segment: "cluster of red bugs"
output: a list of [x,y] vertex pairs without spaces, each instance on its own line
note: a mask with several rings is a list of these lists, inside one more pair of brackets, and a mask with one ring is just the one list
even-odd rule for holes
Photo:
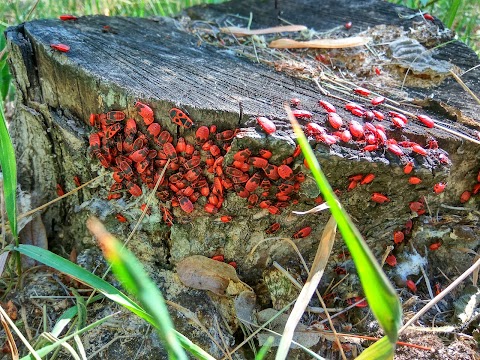
[[[164,202],[171,201],[174,206],[180,206],[187,214],[194,210],[193,204],[202,196],[216,196],[222,198],[223,185],[217,182],[213,185],[209,184],[205,172],[215,174],[216,167],[221,166],[223,159],[222,155],[230,146],[229,140],[233,139],[234,131],[229,130],[217,134],[215,127],[200,127],[196,133],[196,143],[188,143],[183,136],[175,142],[170,132],[162,129],[160,124],[154,121],[154,114],[149,106],[140,102],[135,102],[135,107],[142,120],[138,122],[133,118],[127,118],[123,111],[111,111],[105,114],[91,114],[90,124],[100,130],[90,135],[90,150],[93,156],[97,158],[104,167],[113,171],[113,180],[108,197],[109,200],[121,198],[125,190],[135,197],[143,195],[142,184],[153,190],[163,168],[169,160],[168,168],[157,190],[156,196]],[[174,123],[186,129],[190,128],[193,123],[187,114],[180,109],[174,108],[170,110],[170,117]],[[171,226],[174,219],[167,208],[161,207],[162,215],[165,222]],[[206,210],[211,213],[222,206],[216,200],[216,206],[207,206]],[[222,148],[215,144],[213,138],[220,144]]]
[[[393,154],[401,157],[410,162],[407,157],[417,155],[426,156],[429,149],[438,149],[436,142],[429,142],[426,148],[417,143],[410,141],[397,142],[394,138],[387,138],[387,130],[381,122],[385,120],[390,120],[394,127],[400,129],[405,127],[408,123],[408,119],[405,115],[395,111],[390,111],[386,114],[376,109],[377,106],[384,103],[386,99],[381,96],[370,98],[371,107],[367,108],[354,102],[345,103],[345,109],[355,116],[363,119],[363,125],[353,118],[347,122],[338,114],[335,106],[324,100],[319,100],[319,105],[327,112],[326,123],[333,130],[329,133],[326,128],[315,122],[311,121],[313,113],[298,108],[301,102],[297,99],[291,99],[291,105],[295,108],[292,112],[296,118],[310,120],[305,127],[306,133],[318,142],[322,142],[328,145],[332,145],[340,141],[345,143],[354,142],[361,146],[361,150],[370,152],[387,150]],[[431,118],[425,115],[417,115],[416,119],[428,128],[434,127],[435,123]],[[449,160],[445,154],[432,152],[438,159],[439,163],[448,164]],[[357,88],[353,90],[355,94],[367,97],[372,93],[368,90],[363,88]]]
[[[245,148],[230,155],[228,163],[224,160],[231,148],[231,143],[240,130],[225,130],[218,133],[215,125],[192,128],[193,122],[189,115],[181,109],[172,108],[169,113],[171,120],[186,131],[191,128],[190,133],[175,140],[169,131],[162,129],[161,125],[155,121],[153,110],[147,105],[138,101],[134,104],[141,121],[129,118],[121,111],[112,111],[102,114],[91,114],[89,123],[98,130],[91,134],[89,139],[91,155],[98,159],[102,166],[112,171],[113,182],[108,195],[109,200],[118,199],[127,194],[136,197],[143,195],[142,185],[153,190],[160,177],[161,170],[167,166],[164,177],[160,181],[156,193],[157,198],[161,200],[160,209],[164,222],[169,226],[173,225],[174,217],[167,203],[174,207],[179,207],[186,213],[194,212],[194,204],[200,202],[207,213],[215,214],[221,209],[227,192],[232,191],[246,200],[249,208],[259,207],[274,215],[280,214],[282,209],[298,202],[298,192],[301,184],[305,179],[305,175],[289,166],[301,152],[298,146],[291,155],[278,164],[269,163],[273,153],[266,149],[255,151]],[[270,120],[259,117],[256,122],[267,134],[271,133]],[[297,231],[292,237],[298,239],[308,236],[312,230],[309,226]],[[265,231],[271,235],[280,229],[280,223],[274,223]],[[218,221],[230,222],[232,217],[224,214]],[[125,221],[122,216],[118,221]]]
[[[425,156],[429,153],[435,157],[439,163],[445,165],[449,164],[449,159],[443,152],[437,151],[438,145],[436,141],[432,139],[427,142],[426,147],[411,141],[402,141],[398,142],[394,139],[387,137],[387,131],[381,122],[385,120],[390,119],[394,129],[402,129],[408,122],[408,118],[399,112],[391,111],[386,114],[374,108],[387,100],[381,96],[377,96],[370,99],[371,108],[368,109],[354,102],[345,103],[345,109],[355,116],[364,119],[363,125],[354,119],[347,122],[338,114],[335,106],[324,100],[320,100],[319,105],[327,112],[325,124],[333,130],[329,133],[326,127],[312,121],[313,115],[310,111],[299,109],[300,99],[291,99],[292,113],[296,118],[310,121],[305,126],[305,130],[310,139],[330,145],[340,142],[356,144],[362,146],[361,150],[367,152],[388,151],[394,155],[399,156],[405,165],[404,170],[405,174],[410,174],[414,168],[413,156]],[[350,182],[347,190],[351,191],[358,185],[368,184],[375,178],[374,174],[364,175],[360,174],[349,177]],[[435,126],[434,120],[425,115],[416,115],[417,120],[427,127],[431,128]],[[371,200],[378,203],[385,203],[391,201],[386,195],[376,192],[371,195]],[[363,88],[355,88],[354,93],[361,96],[367,97],[372,93],[368,90]],[[407,180],[411,185],[418,185],[423,181],[418,177],[412,176]],[[439,183],[434,186],[434,192],[438,194],[442,192],[447,184]]]
[[[414,169],[413,157],[431,155],[439,164],[446,165],[450,164],[448,157],[444,152],[438,150],[438,143],[433,139],[428,140],[425,146],[408,140],[398,141],[387,137],[387,129],[383,126],[382,121],[391,120],[390,131],[401,130],[407,126],[409,120],[405,115],[395,111],[381,112],[376,107],[382,104],[387,100],[381,96],[371,97],[369,109],[354,102],[345,103],[345,109],[355,116],[363,119],[363,125],[354,119],[346,121],[338,114],[335,106],[321,99],[318,104],[327,112],[324,126],[313,121],[313,114],[308,111],[299,109],[300,103],[298,99],[291,99],[291,105],[294,109],[292,114],[298,119],[307,120],[305,128],[307,134],[316,141],[330,146],[338,142],[359,144],[361,150],[366,152],[387,151],[394,155],[399,156],[404,165],[404,174],[410,175]],[[370,183],[375,179],[375,174],[359,174],[350,176],[347,191],[351,191],[359,185],[365,185]],[[412,220],[408,220],[404,229],[395,231],[392,237],[396,246],[402,243],[406,235],[410,234],[413,225]],[[467,190],[460,196],[460,202],[467,202],[472,194],[480,193],[480,172],[476,184],[471,191]],[[424,201],[420,200],[409,203],[410,210],[420,216],[426,212]],[[428,128],[433,128],[435,124],[434,120],[425,115],[416,115],[416,120]],[[382,204],[391,201],[386,195],[375,192],[371,196],[372,201]],[[439,194],[443,192],[447,184],[443,182],[439,182],[432,187],[435,194]],[[353,90],[358,96],[369,97],[372,92],[363,88],[357,88]],[[393,267],[397,265],[396,255],[390,254],[384,262]],[[416,176],[410,176],[407,182],[412,185],[419,185],[423,180]],[[412,280],[407,280],[406,285],[412,292],[416,292],[416,286]],[[431,252],[441,248],[441,242],[436,242],[429,245]]]

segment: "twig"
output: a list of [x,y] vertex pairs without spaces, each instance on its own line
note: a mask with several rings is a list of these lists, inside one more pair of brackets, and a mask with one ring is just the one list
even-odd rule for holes
[[303,285],[298,282],[293,276],[276,261],[274,261],[272,265],[278,270],[286,277],[289,279],[292,284],[300,290],[302,289]]
[[[311,354],[309,355],[313,355],[315,354],[315,359],[328,360],[315,353],[314,352],[297,342],[292,340],[291,343],[301,348],[308,353],[310,352]],[[281,338],[283,336],[277,332],[267,328],[263,328],[259,327],[255,332],[255,333],[259,331],[259,330],[263,330],[271,333]],[[258,327],[258,325],[247,321],[244,322],[252,326]],[[265,326],[265,325],[266,324],[262,325]]]
[[[426,285],[431,299],[435,298],[434,297],[433,292],[431,287],[430,282],[423,266],[420,266],[421,271],[424,277],[424,280]],[[438,312],[440,313],[441,311],[437,304],[435,304],[435,306]]]
[[224,355],[226,350],[226,356],[229,358],[227,359],[233,360],[231,355],[228,351],[228,346],[226,341],[223,335],[223,333],[219,325],[217,318],[215,317],[214,321],[217,332],[222,342],[223,346],[224,350],[225,348]]
[[17,220],[19,220],[35,213],[53,204],[58,201],[59,201],[72,194],[77,192],[82,189],[82,188],[99,179],[104,176],[106,174],[102,174],[93,179],[92,179],[78,187],[61,196],[56,198],[49,202],[36,208],[19,215]]
[[21,332],[16,326],[14,322],[13,322],[5,311],[1,305],[0,307],[0,317],[3,317],[8,323],[11,328],[13,328],[18,337],[19,337],[24,344],[31,353],[33,357],[37,360],[41,360],[40,356],[39,356],[35,350]]
[[458,278],[454,281],[446,288],[441,292],[424,307],[411,318],[398,332],[398,334],[402,333],[406,329],[413,323],[416,321],[424,314],[442,299],[472,273],[480,264],[480,259],[479,259]]
[[387,258],[390,253],[394,248],[394,246],[390,245],[388,246],[387,246],[385,250],[381,260],[380,263],[383,268],[383,266]]
[[[258,333],[263,330],[267,328],[265,327],[272,322],[279,316],[287,310],[294,304],[296,300],[294,300],[288,304],[280,310],[271,318],[263,324],[259,326],[259,325],[251,323],[245,320],[242,320],[242,322],[258,327],[255,331],[251,333],[249,337],[245,339],[233,349],[230,353],[233,354],[237,351]],[[226,360],[226,357],[223,357],[222,360]]]
[[480,104],[480,100],[468,87],[458,75],[456,74],[450,69],[449,71],[450,73],[454,78],[462,87],[466,92],[470,94],[477,103]]

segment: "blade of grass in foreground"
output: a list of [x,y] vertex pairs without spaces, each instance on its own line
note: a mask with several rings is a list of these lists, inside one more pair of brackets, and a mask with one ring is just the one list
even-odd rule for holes
[[[113,286],[104,280],[70,261],[42,248],[31,245],[20,244],[19,246],[12,247],[11,249],[29,257],[70,276],[82,283],[94,288],[113,301],[126,308],[152,324],[152,319],[142,308]],[[9,247],[6,248],[8,251]]]
[[274,338],[273,336],[269,336],[263,345],[260,349],[255,357],[255,360],[263,360],[267,355],[271,347],[274,342]]
[[170,358],[175,359],[183,359],[187,360],[187,356],[183,350],[174,331],[173,323],[170,318],[164,299],[157,287],[150,279],[140,263],[130,251],[123,246],[114,236],[109,233],[98,219],[91,217],[87,222],[87,226],[92,233],[97,239],[105,257],[110,263],[114,273],[123,286],[136,297],[151,316],[157,330],[158,335],[162,339]]
[[356,227],[342,207],[323,173],[310,145],[298,123],[295,119],[289,107],[284,106],[308,164],[320,190],[331,210],[332,214],[337,222],[340,231],[354,261],[362,286],[370,307],[373,313],[388,337],[392,351],[386,358],[392,357],[396,341],[398,337],[397,333],[400,327],[402,314],[400,303],[395,291]]
[[9,220],[11,232],[16,240],[18,246],[17,227],[16,202],[16,188],[17,182],[15,156],[14,149],[6,125],[6,121],[3,110],[3,102],[0,98],[0,164],[3,175],[3,188],[5,196],[5,203],[7,214]]
[[[8,67],[5,60],[0,60],[0,96],[2,100],[6,99],[7,97],[10,86],[11,78]],[[0,41],[0,50],[4,47]]]
[[[57,270],[101,292],[103,295],[129,310],[154,326],[158,326],[150,314],[120,291],[104,280],[68,260],[61,257],[49,251],[42,248],[30,245],[21,245],[17,246],[10,246],[5,249],[6,251],[11,250],[16,251]],[[176,332],[176,335],[184,348],[190,352],[194,356],[200,359],[214,360],[215,359],[180,333]]]
[[362,352],[356,359],[357,360],[385,359],[393,359],[394,353],[394,348],[390,342],[388,337],[385,336],[379,340]]
[[[287,358],[290,345],[294,335],[294,331],[303,315],[308,304],[312,296],[315,292],[322,278],[335,241],[336,230],[337,226],[334,218],[332,215],[323,230],[314,260],[310,269],[308,277],[298,296],[293,309],[291,311],[285,326],[278,348],[276,356],[276,360],[282,360]],[[339,347],[341,346],[340,342],[336,340]]]

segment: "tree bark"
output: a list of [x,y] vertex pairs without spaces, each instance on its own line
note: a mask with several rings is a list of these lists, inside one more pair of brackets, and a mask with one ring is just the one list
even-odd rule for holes
[[[75,21],[36,20],[6,30],[11,66],[17,91],[16,111],[11,129],[17,155],[22,212],[54,199],[57,183],[67,191],[75,188],[74,175],[84,182],[104,173],[101,180],[48,208],[42,215],[52,250],[68,253],[75,247],[79,252],[95,246],[85,227],[85,219],[92,213],[100,217],[117,236],[125,237],[140,214],[139,206],[146,201],[147,191],[139,198],[125,196],[121,201],[106,201],[112,173],[103,169],[88,151],[89,115],[116,110],[135,116],[134,102],[138,100],[151,105],[156,120],[177,139],[181,135],[193,141],[195,131],[179,129],[168,117],[172,106],[186,110],[197,126],[216,124],[218,131],[237,128],[249,129],[251,135],[233,140],[232,151],[247,146],[256,149],[269,148],[279,162],[293,152],[295,141],[282,105],[294,97],[301,98],[302,108],[313,112],[313,121],[327,127],[325,113],[317,102],[322,99],[334,104],[344,119],[363,121],[344,110],[344,102],[337,99],[348,97],[369,106],[369,102],[332,88],[328,90],[338,98],[323,95],[307,71],[276,71],[269,65],[280,65],[275,61],[258,63],[242,56],[242,47],[221,43],[229,34],[219,35],[216,26],[227,26],[226,19],[245,28],[251,13],[253,29],[284,25],[283,20],[323,32],[334,30],[329,36],[353,36],[369,28],[376,45],[411,36],[428,49],[452,39],[453,35],[437,20],[427,24],[416,12],[381,1],[238,1],[188,9],[183,19],[156,18],[150,19],[96,16],[82,17]],[[450,211],[440,205],[460,206],[459,195],[474,185],[479,168],[478,105],[445,70],[416,68],[408,58],[394,58],[395,47],[380,55],[370,49],[303,51],[284,52],[298,62],[323,54],[333,60],[326,66],[359,85],[372,85],[379,92],[398,99],[408,98],[421,107],[400,104],[401,109],[434,117],[445,127],[465,135],[463,139],[437,127],[428,129],[413,118],[401,132],[389,122],[383,122],[388,136],[399,141],[414,141],[424,147],[433,136],[437,141],[440,149],[429,149],[426,157],[404,149],[407,156],[401,157],[387,151],[364,152],[362,143],[314,144],[317,157],[333,188],[339,190],[341,202],[352,217],[377,257],[381,258],[387,245],[393,245],[393,232],[402,229],[412,216],[409,204],[426,196],[431,217],[422,217],[427,223],[415,220],[415,238],[408,234],[407,239],[426,257],[424,248],[439,239],[457,255],[441,249],[432,260],[451,272],[468,267],[468,255],[455,249],[459,247],[475,248],[479,240],[449,236],[461,227],[479,235],[472,219],[448,224],[435,222],[437,212],[446,218]],[[174,264],[191,255],[213,256],[220,253],[238,264],[238,273],[244,281],[255,287],[274,259],[296,268],[298,261],[291,248],[269,241],[250,257],[251,248],[269,235],[264,232],[274,221],[283,224],[279,235],[289,237],[305,225],[313,228],[313,235],[295,242],[308,260],[313,258],[327,214],[293,217],[290,210],[306,210],[316,205],[313,200],[318,194],[313,180],[309,177],[301,188],[298,203],[277,216],[246,207],[246,201],[230,192],[218,217],[209,215],[197,203],[191,215],[174,208],[175,224],[170,228],[162,223],[158,200],[130,246],[160,282],[172,280]],[[464,44],[454,41],[422,55],[422,61],[443,65],[450,62],[452,71],[460,73],[478,64],[479,60]],[[190,292],[173,281],[174,285],[162,285],[169,291],[182,293],[176,297],[182,304],[201,301],[197,291]],[[350,175],[375,173],[374,182],[347,192]],[[269,116],[277,126],[277,133],[268,137],[255,126],[257,116]],[[474,93],[480,93],[478,68],[463,75],[462,79]],[[371,196],[376,192],[389,195],[390,201],[384,204],[372,203]],[[338,290],[340,297],[355,296],[353,279],[351,284]],[[478,218],[478,196],[463,206]],[[432,191],[434,183],[447,182],[446,192],[437,196]],[[50,48],[53,43],[69,44],[71,50],[63,54]],[[395,249],[400,259],[408,260],[408,249],[402,244]],[[410,160],[415,164],[414,174],[405,175],[402,167]],[[379,63],[390,80],[374,73],[374,64]],[[233,215],[232,223],[218,222],[219,215]],[[296,172],[302,168],[303,158],[298,157],[292,165]],[[412,185],[407,180],[413,175],[422,179],[421,185]],[[119,224],[114,216],[123,213],[130,222]],[[336,276],[332,267],[325,275],[326,283]],[[340,239],[333,250],[338,254],[345,250]],[[342,27],[348,20],[354,24],[349,31]],[[390,275],[402,282],[402,276],[392,270]],[[407,87],[398,88],[406,73]],[[444,154],[450,158],[444,163],[438,159]],[[454,218],[465,213],[453,211]]]

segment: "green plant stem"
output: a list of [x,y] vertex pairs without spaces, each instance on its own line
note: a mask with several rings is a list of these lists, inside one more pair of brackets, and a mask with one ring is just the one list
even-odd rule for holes
[[453,2],[451,5],[451,6],[448,11],[447,18],[445,22],[447,27],[452,28],[452,26],[456,17],[457,13],[461,3],[461,0],[453,0]]

